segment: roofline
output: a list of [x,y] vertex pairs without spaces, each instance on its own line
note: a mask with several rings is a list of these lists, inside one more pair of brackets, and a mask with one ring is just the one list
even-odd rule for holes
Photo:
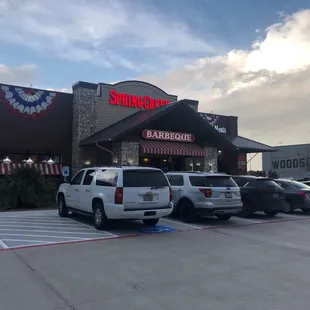
[[97,83],[94,83],[82,81],[79,81],[77,82],[72,85],[72,89],[74,90],[78,88],[82,88],[95,89],[93,90],[97,89],[98,85]]
[[[172,103],[167,107],[160,112],[155,115],[148,118],[140,123],[135,127],[132,127],[125,131],[113,137],[114,138],[109,141],[115,141],[126,135],[136,129],[136,127],[140,126],[156,119],[157,119],[169,111],[173,110],[182,105],[186,109],[197,114],[197,119],[201,120],[202,124],[214,132],[214,134],[218,136],[219,140],[224,143],[224,140],[232,149],[236,150],[238,149],[233,143],[228,140],[220,133],[210,124],[203,119],[199,114],[199,113],[192,109],[186,101],[188,100],[184,99],[183,100],[177,101],[173,104]],[[115,125],[132,116],[134,114],[131,114],[131,115],[105,128],[91,136],[85,139],[80,142],[80,146],[87,146],[95,144],[96,142],[85,144],[84,140],[85,141],[93,137],[100,132],[101,132]],[[148,111],[143,110],[145,111],[139,111],[136,113],[144,113]],[[100,141],[96,143],[104,142],[108,142],[106,141]]]
[[74,94],[70,93],[63,92],[52,90],[38,88],[27,86],[16,85],[1,83],[0,81],[0,86],[19,87],[17,88],[31,88],[35,90],[42,91],[46,91],[54,93],[65,94],[63,95],[68,95],[72,96]]
[[167,96],[172,96],[177,98],[177,95],[175,95],[169,94],[162,89],[155,85],[144,81],[138,80],[125,80],[127,81],[123,81],[112,84],[106,83],[99,83],[100,85],[113,86],[119,86],[121,84],[131,82],[136,82],[141,83],[146,85],[151,86],[157,89],[163,93]]

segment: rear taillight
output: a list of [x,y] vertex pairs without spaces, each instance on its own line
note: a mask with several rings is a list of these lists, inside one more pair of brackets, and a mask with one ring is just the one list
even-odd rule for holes
[[117,187],[115,191],[115,204],[123,204],[123,188],[121,187]]
[[169,202],[173,201],[172,200],[172,189],[170,185],[169,187]]
[[297,193],[305,199],[308,199],[309,197],[306,193],[302,192],[299,192]]
[[206,198],[210,198],[212,195],[212,190],[210,189],[199,189],[201,193],[202,192]]

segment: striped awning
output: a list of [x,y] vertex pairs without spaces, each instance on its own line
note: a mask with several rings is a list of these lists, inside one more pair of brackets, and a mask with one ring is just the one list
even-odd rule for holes
[[[57,176],[58,175],[62,175],[62,165],[57,163],[51,165],[44,163],[40,164],[34,164],[31,166],[39,170],[44,175],[53,175]],[[10,174],[14,169],[24,166],[28,165],[27,164],[21,163],[9,163],[11,164],[0,163],[0,175]]]
[[141,140],[140,143],[141,153],[147,154],[170,155],[175,155],[195,157],[204,157],[206,153],[203,148],[193,143],[170,142],[162,141],[145,140]]

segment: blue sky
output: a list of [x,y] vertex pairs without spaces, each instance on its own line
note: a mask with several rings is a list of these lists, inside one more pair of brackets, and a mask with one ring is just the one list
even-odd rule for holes
[[[152,74],[157,74],[170,69],[177,69],[201,57],[222,55],[233,49],[250,49],[252,43],[259,34],[254,31],[258,29],[264,30],[268,26],[278,21],[280,17],[279,12],[292,13],[306,6],[308,1],[302,0],[295,1],[281,0],[266,1],[224,0],[211,1],[207,0],[165,0],[147,1],[143,0],[105,1],[75,1],[83,8],[88,8],[89,17],[96,13],[95,19],[81,24],[77,18],[85,16],[79,12],[70,12],[71,1],[53,1],[51,6],[47,0],[0,0],[5,4],[0,5],[0,29],[7,29],[0,36],[0,63],[9,67],[16,67],[28,64],[37,65],[37,72],[34,79],[28,83],[42,87],[61,88],[70,88],[72,84],[78,80],[97,82],[110,82]],[[78,30],[75,38],[70,41],[70,35],[75,32],[70,26],[107,28],[114,27],[118,30],[109,29],[93,35],[96,47],[91,40],[83,40],[83,36],[89,35],[90,30]],[[59,40],[63,40],[63,47],[56,48],[59,42],[57,37],[62,26],[62,21],[65,26],[64,30],[69,32],[66,36],[59,35]],[[167,35],[164,42],[156,42],[152,47],[152,38],[156,41],[165,31]],[[78,46],[85,55],[76,56],[74,50]],[[126,19],[128,29],[120,25],[122,17]],[[179,29],[178,39],[168,42]],[[157,27],[159,23],[166,24],[157,34]],[[145,40],[145,36],[149,36],[149,41],[139,47],[140,43]],[[57,6],[58,2],[67,7],[62,10]],[[23,35],[19,37],[17,33],[23,29]],[[38,36],[36,27],[42,27]],[[109,50],[110,55],[106,55],[105,49]],[[131,64],[121,64],[127,61]],[[110,65],[105,64],[106,59]]]

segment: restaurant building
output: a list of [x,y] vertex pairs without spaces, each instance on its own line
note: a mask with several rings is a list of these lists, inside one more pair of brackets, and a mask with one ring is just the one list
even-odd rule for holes
[[72,175],[84,166],[121,165],[134,165],[160,167],[165,171],[205,171],[224,172],[232,174],[246,174],[246,153],[272,152],[276,149],[261,143],[242,137],[238,135],[238,118],[234,116],[227,116],[198,112],[198,101],[187,99],[178,100],[176,95],[169,94],[154,85],[140,81],[125,81],[114,84],[79,82],[73,85],[71,94],[0,84],[0,160],[0,174],[6,174],[19,165],[29,164],[34,165],[46,175],[61,175],[63,166],[69,167]]

